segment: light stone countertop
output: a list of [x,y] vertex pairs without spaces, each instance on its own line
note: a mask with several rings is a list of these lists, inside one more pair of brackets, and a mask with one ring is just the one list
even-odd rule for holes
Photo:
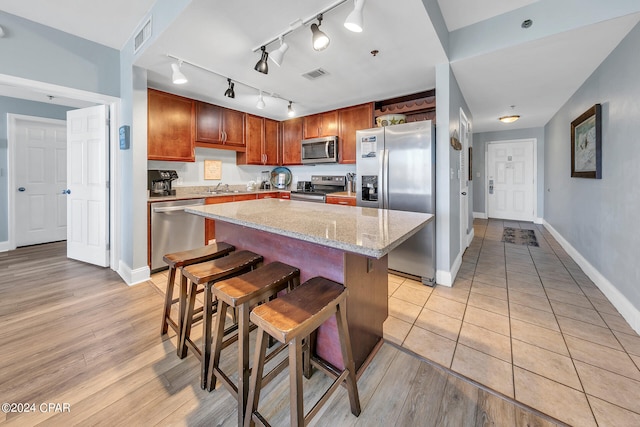
[[421,229],[435,217],[430,214],[307,202],[276,199],[262,199],[202,206],[185,209],[187,212],[222,221],[297,239],[374,258],[381,258]]

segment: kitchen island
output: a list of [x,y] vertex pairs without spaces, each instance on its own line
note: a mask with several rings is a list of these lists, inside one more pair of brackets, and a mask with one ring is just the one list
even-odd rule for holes
[[[348,289],[347,306],[347,315],[356,369],[360,374],[382,337],[382,326],[388,314],[387,254],[434,219],[430,214],[274,199],[264,199],[188,208],[187,211],[216,221],[216,239],[262,255],[265,262],[280,261],[300,268],[302,282],[316,276],[322,276],[343,284]],[[334,317],[318,329],[314,352],[338,368],[342,368],[342,360],[335,321]]]

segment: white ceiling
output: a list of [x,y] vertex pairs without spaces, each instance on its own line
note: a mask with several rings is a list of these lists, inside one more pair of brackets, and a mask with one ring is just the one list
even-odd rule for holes
[[[259,0],[192,0],[189,6],[135,63],[148,70],[149,86],[276,119],[285,119],[287,100],[292,100],[299,115],[428,90],[435,87],[435,65],[448,62],[422,0],[368,0],[365,5],[365,31],[360,34],[350,33],[341,25],[354,3],[350,0],[325,15],[321,28],[331,37],[331,45],[323,52],[314,52],[310,45],[311,34],[308,27],[299,28],[285,38],[290,47],[280,68],[269,60],[269,75],[264,75],[252,70],[260,55],[252,49],[289,28],[292,22],[310,17],[335,2],[331,0],[273,0],[266,2]],[[574,9],[575,0],[438,0],[447,28],[456,36],[475,30],[480,31],[471,44],[476,51],[454,58],[451,66],[473,116],[473,131],[479,132],[543,126],[640,19],[640,13],[599,14],[600,0],[584,0],[582,9]],[[154,0],[56,0],[2,0],[2,10],[119,49],[137,28]],[[176,86],[171,83],[170,59],[167,53],[219,73],[222,77],[185,64],[182,69],[189,79],[187,85]],[[522,119],[508,126],[496,121],[497,117],[509,112],[511,104]],[[257,110],[257,92],[255,87],[285,99],[264,98],[268,108]],[[227,76],[236,81],[236,99],[224,98]],[[329,74],[313,82],[300,76],[319,67]],[[519,24],[526,18],[535,19],[532,29],[522,31]],[[481,43],[485,38],[494,44],[489,48]],[[268,46],[267,51],[277,49],[277,42]],[[375,58],[370,53],[374,48],[380,52]]]

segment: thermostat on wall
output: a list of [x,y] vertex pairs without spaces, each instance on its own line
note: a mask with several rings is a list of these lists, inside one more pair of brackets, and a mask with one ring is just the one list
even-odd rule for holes
[[130,126],[128,125],[124,125],[119,128],[119,137],[120,149],[123,150],[129,149],[130,145]]

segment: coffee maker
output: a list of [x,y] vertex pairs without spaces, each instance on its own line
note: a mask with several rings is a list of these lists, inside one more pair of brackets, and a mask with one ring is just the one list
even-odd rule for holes
[[177,193],[172,188],[172,181],[178,179],[178,173],[174,170],[148,170],[148,188],[150,197],[158,197],[175,195]]

